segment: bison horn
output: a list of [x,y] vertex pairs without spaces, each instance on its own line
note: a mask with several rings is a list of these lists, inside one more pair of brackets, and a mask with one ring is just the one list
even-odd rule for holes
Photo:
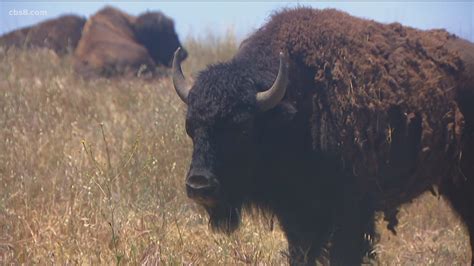
[[275,81],[271,88],[267,90],[262,92],[258,92],[256,96],[257,105],[259,106],[260,110],[265,111],[269,110],[276,106],[283,98],[285,94],[288,81],[288,69],[289,69],[287,56],[281,51],[279,55],[280,60],[279,71]]
[[181,47],[177,47],[179,48],[175,51],[173,60],[172,65],[172,78],[174,87],[178,95],[184,103],[187,103],[187,100],[188,96],[191,86],[189,86],[185,80],[183,73],[182,74],[181,63],[182,58],[180,55],[181,51]]

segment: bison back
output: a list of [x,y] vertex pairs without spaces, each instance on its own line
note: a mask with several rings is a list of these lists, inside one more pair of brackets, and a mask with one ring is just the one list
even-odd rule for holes
[[81,33],[86,20],[81,17],[73,15],[65,15],[58,18],[45,21],[36,25],[13,31],[0,37],[0,44],[9,47],[13,46],[30,48],[35,47],[43,47],[51,49],[60,54],[65,54],[74,50],[81,37]]

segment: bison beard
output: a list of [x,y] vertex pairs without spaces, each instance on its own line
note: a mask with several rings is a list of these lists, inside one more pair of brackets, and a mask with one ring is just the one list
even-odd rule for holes
[[[359,265],[367,255],[372,254],[372,245],[375,238],[374,217],[377,210],[385,213],[391,230],[395,232],[397,207],[436,186],[464,221],[469,231],[472,249],[474,245],[474,124],[474,45],[441,30],[421,31],[395,24],[382,24],[352,17],[339,11],[298,8],[275,13],[269,22],[242,43],[237,54],[230,61],[211,66],[200,73],[193,85],[187,84],[181,71],[178,49],[173,62],[173,82],[180,98],[188,105],[186,129],[194,144],[193,157],[185,185],[193,191],[188,195],[207,209],[212,228],[229,233],[236,229],[239,224],[241,206],[248,206],[269,211],[277,216],[288,241],[290,264],[311,264],[326,255],[332,265]],[[220,191],[211,206],[193,195],[206,195],[207,191]],[[278,51],[286,51],[290,58],[281,57],[278,65]],[[246,173],[237,176],[234,169],[248,169]]]
[[234,207],[230,205],[222,205],[220,204],[214,207],[204,207],[209,215],[209,223],[212,229],[217,231],[222,232],[229,234],[235,231],[239,227],[241,219],[241,207]]

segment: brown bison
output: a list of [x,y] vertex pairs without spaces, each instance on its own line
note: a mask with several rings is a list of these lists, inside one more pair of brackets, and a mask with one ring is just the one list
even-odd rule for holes
[[77,45],[81,36],[82,29],[86,21],[84,18],[74,15],[65,15],[57,18],[48,20],[33,26],[24,28],[10,32],[0,37],[0,45],[8,47],[12,46],[29,48],[34,47],[45,47],[53,50],[58,54],[65,54],[73,51]]
[[269,22],[244,41],[235,56],[229,61],[210,66],[200,73],[192,85],[187,83],[181,71],[179,49],[173,64],[173,81],[179,97],[187,104],[186,131],[193,141],[192,161],[186,179],[187,195],[208,210],[211,228],[229,233],[239,226],[242,207],[255,208],[276,214],[288,241],[290,264],[315,264],[316,260],[326,257],[333,265],[358,265],[368,255],[373,255],[374,214],[377,210],[392,214],[396,208],[436,185],[465,223],[474,246],[474,45],[442,30],[422,31],[396,24],[383,24],[353,17],[340,11],[299,8],[277,12]]
[[[137,17],[131,16],[117,9],[110,7],[106,7],[98,12],[89,19],[84,27],[82,37],[75,52],[75,68],[81,73],[86,75],[111,75],[129,72],[135,73],[144,69],[152,72],[157,65],[171,66],[173,51],[180,46],[179,40],[174,30],[174,24],[172,20],[159,12],[149,12]],[[187,56],[183,53],[183,59]]]

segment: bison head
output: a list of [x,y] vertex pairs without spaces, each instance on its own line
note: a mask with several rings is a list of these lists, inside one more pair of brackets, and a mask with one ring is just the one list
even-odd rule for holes
[[[134,31],[138,42],[145,46],[148,51],[155,62],[155,63],[167,66],[171,66],[173,52],[181,45],[175,30],[173,20],[169,18],[160,12],[147,12],[137,17],[137,18],[134,24]],[[187,56],[187,52],[183,51],[180,55],[183,61]]]
[[180,65],[180,52],[178,48],[173,61],[173,82],[178,95],[188,106],[186,121],[186,130],[193,142],[193,148],[192,161],[186,179],[186,189],[188,197],[204,207],[209,214],[212,228],[229,233],[235,230],[240,222],[240,212],[243,204],[251,201],[251,196],[256,188],[255,184],[259,159],[259,147],[262,143],[262,123],[259,122],[263,114],[275,108],[284,97],[288,80],[288,70],[287,57],[280,53],[280,59],[279,72],[272,86],[261,92],[255,81],[251,78],[252,72],[243,65],[239,66],[231,63],[224,63],[210,67],[205,71],[200,73],[194,85],[188,85],[182,73]]

